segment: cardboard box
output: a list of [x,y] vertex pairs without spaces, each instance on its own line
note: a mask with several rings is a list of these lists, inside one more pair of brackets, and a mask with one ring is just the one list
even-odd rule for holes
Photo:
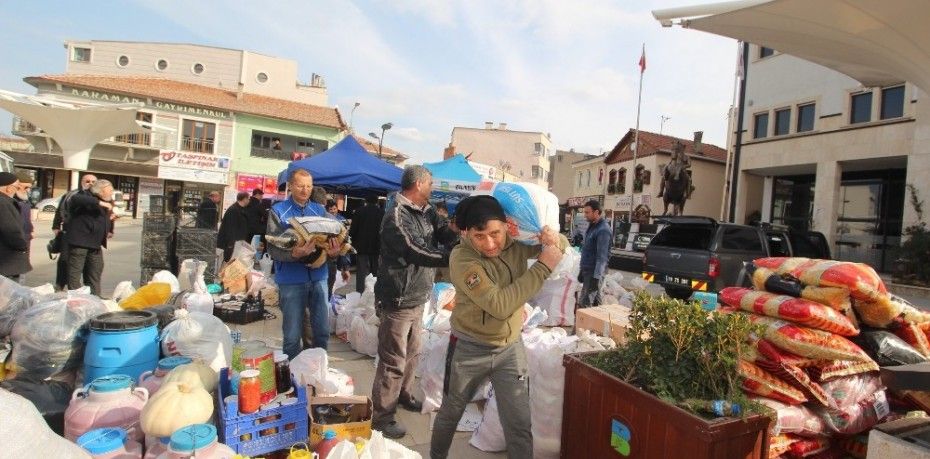
[[[310,399],[307,408],[310,419],[310,445],[314,448],[323,438],[323,434],[328,430],[333,430],[339,440],[353,440],[359,437],[370,439],[372,431],[372,415],[373,409],[370,397],[366,396],[315,396]],[[351,405],[348,418],[351,422],[320,424],[321,419],[316,419],[314,407],[320,405],[333,405],[342,406]]]
[[923,391],[930,388],[930,363],[922,363],[918,364],[904,365],[881,368],[881,378],[884,385],[891,390],[912,390]]
[[596,307],[580,308],[576,310],[575,325],[576,330],[588,330],[598,335],[608,337],[614,340],[618,345],[626,342],[626,332],[629,325],[629,319],[630,309],[620,305],[605,305]]

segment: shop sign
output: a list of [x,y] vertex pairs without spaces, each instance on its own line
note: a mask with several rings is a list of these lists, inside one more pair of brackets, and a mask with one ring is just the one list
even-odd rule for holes
[[649,206],[651,205],[651,196],[646,194],[643,194],[640,199],[640,203],[644,205]]
[[618,209],[622,210],[625,209],[629,209],[632,203],[632,196],[616,196],[615,198],[614,209]]
[[604,199],[604,195],[591,195],[593,196],[576,197],[572,197],[567,199],[567,207],[581,207],[587,202],[591,200],[596,200],[603,205]]
[[164,190],[163,182],[159,179],[154,179],[150,178],[140,177],[139,179],[138,192],[141,196],[142,194],[149,195],[162,195]]
[[136,103],[143,102],[148,107],[153,107],[162,110],[178,112],[192,115],[224,119],[231,119],[229,111],[216,110],[162,101],[155,100],[148,103],[146,99],[137,97],[99,91],[68,87],[64,87],[62,92],[78,97],[100,101],[119,103]]
[[224,172],[213,171],[194,169],[166,166],[160,166],[158,171],[160,178],[182,181],[206,183],[223,185],[227,185],[228,174]]
[[270,177],[266,177],[264,181],[264,186],[263,190],[265,195],[278,195],[282,193],[278,189],[278,179]]
[[265,177],[257,175],[244,174],[240,173],[237,174],[236,189],[239,192],[247,192],[251,193],[254,189],[264,189],[264,185]]
[[[230,158],[225,156],[220,156],[212,154],[166,150],[161,150],[159,157],[159,167],[169,167],[195,169],[227,173],[230,166]],[[163,178],[171,178],[169,177],[160,177]]]

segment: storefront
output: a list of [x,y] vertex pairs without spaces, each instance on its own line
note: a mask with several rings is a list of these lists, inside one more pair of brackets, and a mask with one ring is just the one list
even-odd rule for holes
[[[218,192],[223,195],[229,179],[230,157],[216,155],[208,153],[198,153],[167,150],[162,150],[159,155],[158,178],[164,179],[164,194],[166,198],[166,211],[178,215],[181,225],[188,224],[192,222],[202,201],[208,197],[211,192]],[[233,201],[224,198],[218,206],[222,208]]]
[[584,217],[584,204],[591,200],[595,200],[599,202],[603,210],[604,204],[604,195],[590,195],[592,196],[574,197],[568,198],[563,209],[563,223],[570,239],[576,234],[583,234],[587,229],[588,223]]

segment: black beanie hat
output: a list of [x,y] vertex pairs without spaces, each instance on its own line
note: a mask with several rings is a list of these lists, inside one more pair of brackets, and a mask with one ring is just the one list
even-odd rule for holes
[[489,220],[498,220],[506,223],[506,217],[502,207],[496,198],[488,195],[476,195],[467,198],[460,202],[456,208],[455,222],[457,227],[463,231],[472,227],[483,227]]
[[8,172],[0,172],[0,186],[6,186],[10,185],[14,183],[18,180],[15,174]]

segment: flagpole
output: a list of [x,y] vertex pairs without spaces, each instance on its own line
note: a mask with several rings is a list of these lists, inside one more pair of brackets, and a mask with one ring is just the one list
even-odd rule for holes
[[631,198],[630,211],[628,220],[632,226],[633,221],[634,203],[634,194],[636,175],[636,164],[639,145],[638,141],[639,137],[642,85],[645,66],[645,49],[643,43],[643,48],[640,66],[641,70],[639,84],[639,89],[636,120],[636,125],[634,137],[633,160],[631,167],[631,174],[634,179],[631,188]]

